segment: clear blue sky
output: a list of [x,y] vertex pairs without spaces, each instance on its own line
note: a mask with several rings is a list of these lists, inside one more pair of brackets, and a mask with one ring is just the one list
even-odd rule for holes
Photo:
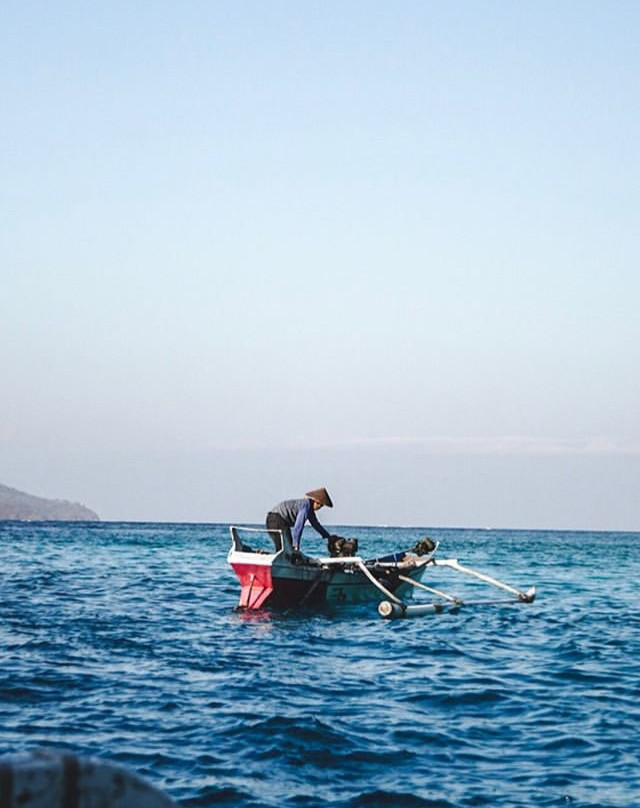
[[0,158],[0,482],[43,495],[84,501],[105,519],[258,520],[273,502],[325,484],[336,500],[333,522],[640,530],[640,169],[640,4],[633,2],[375,2],[150,2],[91,4],[5,1],[0,12],[1,153]]

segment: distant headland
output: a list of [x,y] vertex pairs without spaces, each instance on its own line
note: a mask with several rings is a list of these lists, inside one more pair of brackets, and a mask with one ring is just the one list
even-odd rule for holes
[[23,521],[99,521],[99,516],[94,512],[83,505],[63,500],[41,498],[0,484],[0,521],[12,520]]

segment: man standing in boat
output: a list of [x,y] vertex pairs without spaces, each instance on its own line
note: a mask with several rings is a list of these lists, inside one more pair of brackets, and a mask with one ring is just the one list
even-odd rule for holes
[[332,501],[326,488],[320,488],[306,493],[303,499],[286,500],[271,508],[266,518],[266,529],[271,530],[282,530],[285,537],[290,536],[294,550],[299,551],[303,529],[307,521],[323,538],[329,539],[330,533],[319,523],[315,512],[324,506],[333,507]]

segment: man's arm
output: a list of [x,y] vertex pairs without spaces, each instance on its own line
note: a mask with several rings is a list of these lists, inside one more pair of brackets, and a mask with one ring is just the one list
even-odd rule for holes
[[305,523],[308,517],[310,520],[309,512],[313,513],[311,507],[312,503],[309,499],[297,514],[296,520],[291,532],[294,549],[299,550],[301,538]]
[[307,517],[310,524],[323,538],[328,539],[330,536],[329,532],[320,524],[315,514],[315,511],[312,506],[312,502],[309,500],[310,507],[308,517]]

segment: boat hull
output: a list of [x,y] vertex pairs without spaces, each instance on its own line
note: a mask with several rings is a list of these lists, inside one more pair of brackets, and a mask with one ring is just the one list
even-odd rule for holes
[[[262,555],[231,550],[228,561],[241,582],[240,608],[257,609],[274,607],[329,606],[353,605],[362,603],[379,602],[384,596],[381,589],[368,578],[355,564],[325,565],[322,560],[310,559],[295,563],[284,554]],[[374,564],[371,568],[376,580],[388,591],[400,597],[410,595],[411,584],[401,581],[395,568],[382,566],[378,567]],[[420,580],[425,570],[424,564],[403,570],[403,574],[415,580]]]

